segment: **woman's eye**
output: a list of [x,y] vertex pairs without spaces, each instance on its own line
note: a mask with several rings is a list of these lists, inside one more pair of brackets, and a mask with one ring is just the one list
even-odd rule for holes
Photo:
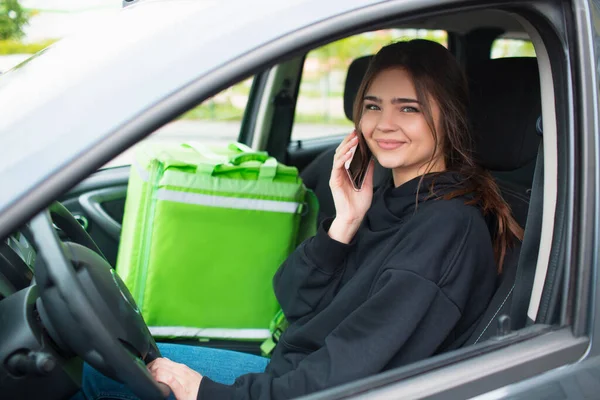
[[378,106],[374,104],[365,104],[365,110],[375,110],[373,111],[379,110],[379,106]]
[[407,113],[416,113],[420,111],[416,108],[411,106],[403,106],[405,107],[401,107],[401,111]]

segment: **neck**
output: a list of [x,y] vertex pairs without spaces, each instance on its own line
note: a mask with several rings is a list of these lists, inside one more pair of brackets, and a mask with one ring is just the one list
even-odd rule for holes
[[399,167],[392,170],[393,179],[395,187],[398,187],[407,182],[419,176],[429,173],[442,172],[446,170],[446,166],[443,157],[441,157],[431,163],[427,163],[419,167],[405,168],[407,167]]

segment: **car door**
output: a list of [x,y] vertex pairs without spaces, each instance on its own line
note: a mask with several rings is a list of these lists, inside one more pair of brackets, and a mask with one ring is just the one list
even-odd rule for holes
[[[477,6],[512,15],[527,27],[539,57],[542,69],[544,144],[545,150],[543,191],[544,207],[533,211],[543,215],[542,234],[533,295],[529,307],[534,324],[514,333],[501,324],[497,338],[468,348],[460,349],[317,394],[313,398],[464,398],[488,394],[498,397],[506,396],[516,382],[560,369],[565,371],[583,358],[596,356],[600,350],[593,339],[600,320],[595,302],[595,294],[599,285],[596,261],[598,257],[598,213],[600,197],[596,190],[598,177],[600,148],[598,144],[598,102],[595,47],[598,33],[593,26],[592,12],[597,13],[597,9],[584,0],[574,0],[571,8],[557,4],[529,2],[511,2],[510,9],[482,1]],[[470,11],[474,4],[458,1],[436,2],[435,7],[421,1],[399,0],[366,6],[352,16],[352,20],[335,18],[296,32],[295,41],[286,41],[285,36],[276,44],[280,53],[294,52],[303,46],[310,46],[316,38],[326,39],[361,27],[380,24],[382,19],[425,18]],[[274,60],[264,51],[256,62],[267,64]],[[239,75],[245,73],[249,67],[240,63],[232,66]],[[466,18],[458,22],[465,24],[474,20]],[[111,188],[109,184],[94,188]]]
[[[136,147],[134,146],[118,156],[65,194],[60,200],[69,210],[92,237],[112,265],[116,265],[121,228],[125,207],[128,180],[131,169],[136,167],[135,157]],[[197,106],[155,132],[143,141],[176,141],[182,143],[200,141],[205,144],[237,141],[248,142],[251,123],[256,117],[257,108],[252,105],[260,100],[264,86],[259,83],[262,78],[251,77],[228,88]]]

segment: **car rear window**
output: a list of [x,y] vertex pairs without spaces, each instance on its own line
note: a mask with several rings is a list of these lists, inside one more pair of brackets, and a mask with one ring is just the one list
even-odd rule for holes
[[531,41],[526,39],[502,38],[498,38],[493,43],[491,47],[490,58],[492,59],[514,57],[536,57],[534,47]]

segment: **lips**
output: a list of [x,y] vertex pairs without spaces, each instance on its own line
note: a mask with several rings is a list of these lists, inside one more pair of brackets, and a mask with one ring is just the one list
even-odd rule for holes
[[399,148],[405,145],[407,143],[402,141],[388,140],[376,140],[375,142],[377,143],[378,147],[384,150],[394,150]]

